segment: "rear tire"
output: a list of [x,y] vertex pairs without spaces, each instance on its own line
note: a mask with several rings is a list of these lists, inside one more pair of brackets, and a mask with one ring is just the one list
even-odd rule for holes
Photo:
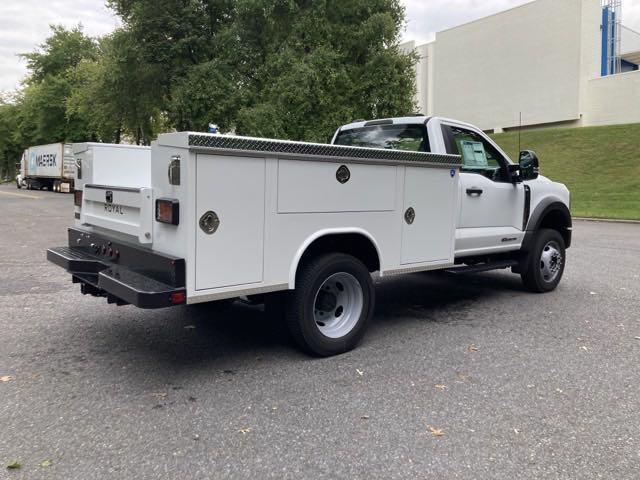
[[341,354],[351,350],[357,346],[363,337],[374,310],[375,298],[375,291],[371,275],[363,263],[354,257],[345,254],[333,253],[319,257],[302,266],[296,278],[296,289],[290,293],[286,306],[285,316],[288,329],[295,342],[305,351],[314,355],[325,357]]
[[535,293],[546,293],[555,290],[562,278],[566,262],[566,251],[564,239],[557,230],[547,229],[541,229],[537,233],[533,246],[524,259],[522,267],[521,278],[526,288]]

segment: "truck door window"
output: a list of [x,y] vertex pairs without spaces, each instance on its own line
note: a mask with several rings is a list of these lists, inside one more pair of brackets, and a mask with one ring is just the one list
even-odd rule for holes
[[395,125],[379,125],[346,130],[339,133],[335,141],[336,145],[373,148],[413,151],[430,152],[430,147],[426,129],[424,125],[414,124],[397,124]]
[[481,174],[495,181],[508,181],[508,176],[506,172],[507,161],[497,150],[496,148],[483,137],[476,132],[458,127],[446,125],[444,128],[445,137],[449,137],[448,153],[462,155],[463,163],[462,171]]

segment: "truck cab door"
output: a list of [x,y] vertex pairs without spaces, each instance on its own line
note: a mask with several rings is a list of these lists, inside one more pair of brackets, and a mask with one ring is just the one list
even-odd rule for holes
[[523,228],[523,219],[525,204],[525,186],[521,183],[513,183],[507,170],[508,161],[506,157],[492,141],[481,132],[462,125],[442,123],[442,129],[447,153],[462,155],[463,161],[460,177],[460,204],[456,232],[456,257],[461,257],[502,252],[519,249],[524,235]]

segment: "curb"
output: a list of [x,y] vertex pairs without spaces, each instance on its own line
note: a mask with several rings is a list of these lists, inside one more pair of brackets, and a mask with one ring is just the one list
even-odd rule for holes
[[631,224],[635,224],[640,225],[640,221],[636,220],[611,219],[588,218],[582,217],[575,217],[572,219],[579,221],[597,223],[610,223]]

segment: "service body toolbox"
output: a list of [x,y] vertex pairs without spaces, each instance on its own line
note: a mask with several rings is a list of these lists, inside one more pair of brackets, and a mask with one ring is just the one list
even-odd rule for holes
[[85,185],[80,212],[82,227],[69,231],[69,247],[49,249],[47,258],[68,270],[76,282],[83,283],[83,292],[105,296],[114,303],[131,303],[144,308],[203,302],[296,288],[296,276],[305,253],[343,235],[353,249],[368,250],[368,268],[383,274],[434,269],[453,265],[455,220],[460,160],[458,156],[347,147],[191,133],[162,134],[152,148],[151,187],[124,187],[117,185]]

